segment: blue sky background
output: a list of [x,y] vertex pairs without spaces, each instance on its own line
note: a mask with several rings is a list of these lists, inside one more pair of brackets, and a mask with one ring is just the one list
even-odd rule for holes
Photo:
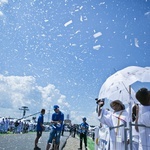
[[[44,0],[0,0],[0,86],[0,108],[4,110],[0,116],[20,116],[20,111],[17,109],[22,106],[28,106],[30,110],[27,115],[37,112],[43,107],[52,112],[52,106],[56,104],[60,105],[61,109],[65,114],[69,114],[73,122],[80,123],[83,116],[87,116],[87,121],[91,124],[97,124],[95,109],[95,98],[98,96],[100,88],[106,79],[115,72],[128,66],[141,66],[143,67],[150,66],[150,0],[126,0],[122,1],[118,0]],[[135,91],[139,88],[145,86],[150,88],[150,83],[139,83],[132,86]]]

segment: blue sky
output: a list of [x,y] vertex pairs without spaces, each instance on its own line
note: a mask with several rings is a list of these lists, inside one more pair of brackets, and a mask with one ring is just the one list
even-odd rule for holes
[[[1,115],[6,116],[11,115],[20,117],[20,111],[17,109],[23,106],[28,106],[30,110],[27,115],[37,112],[43,107],[47,110],[53,111],[51,107],[55,104],[59,104],[61,109],[65,114],[69,114],[73,122],[80,123],[83,116],[87,116],[87,121],[91,124],[97,124],[95,109],[95,98],[98,96],[100,88],[107,78],[115,72],[128,66],[140,66],[145,67],[150,65],[150,1],[146,0],[130,1],[126,0],[122,1],[118,0],[68,0],[7,0],[0,0],[0,85],[1,83],[0,91],[1,95],[0,100],[0,108],[4,110]],[[149,83],[138,84],[133,85],[135,90],[143,86],[150,87]]]

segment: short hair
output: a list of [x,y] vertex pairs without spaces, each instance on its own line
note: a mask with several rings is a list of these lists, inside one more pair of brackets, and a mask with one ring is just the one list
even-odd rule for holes
[[142,88],[138,90],[136,94],[136,99],[143,105],[148,105],[149,103],[150,98],[149,100],[150,97],[150,90],[149,92],[147,88]]
[[45,109],[43,109],[42,108],[41,113],[44,113],[45,111]]

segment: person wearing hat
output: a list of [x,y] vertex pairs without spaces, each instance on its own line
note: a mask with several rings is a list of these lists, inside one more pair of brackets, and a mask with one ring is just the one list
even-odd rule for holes
[[86,149],[87,150],[87,135],[89,127],[88,123],[86,121],[86,117],[82,118],[83,122],[79,125],[80,133],[80,148],[78,149],[82,150],[82,140],[84,139],[85,150]]
[[140,102],[138,110],[138,117],[137,124],[141,124],[145,126],[146,127],[140,126],[138,126],[139,132],[139,137],[141,142],[141,146],[143,150],[149,150],[150,148],[150,128],[147,127],[150,127],[150,91],[146,88],[143,88],[139,89],[136,93],[136,99]]
[[60,137],[61,135],[63,124],[64,118],[64,114],[59,110],[59,106],[58,105],[54,105],[53,107],[54,111],[53,115],[52,113],[51,126],[52,126],[49,137],[46,148],[46,150],[50,150],[48,149],[52,148],[52,143],[53,139],[55,139],[54,148],[54,150],[59,150]]
[[[98,104],[98,119],[102,124],[107,125],[110,129],[110,141],[109,139],[110,145],[110,150],[123,150],[125,149],[125,145],[126,141],[124,139],[124,128],[123,126],[119,127],[117,127],[116,126],[124,125],[124,123],[128,122],[128,114],[126,110],[125,109],[125,105],[119,100],[115,100],[110,103],[110,107],[112,108],[113,112],[107,109],[105,109],[101,106],[104,106],[104,101],[100,101],[96,104]],[[115,127],[116,127],[116,128],[112,128]]]

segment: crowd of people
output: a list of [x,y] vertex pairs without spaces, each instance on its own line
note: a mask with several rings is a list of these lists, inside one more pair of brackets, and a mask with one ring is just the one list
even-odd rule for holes
[[[60,138],[61,134],[63,137],[63,133],[65,129],[64,119],[64,115],[60,110],[58,105],[55,105],[53,106],[54,112],[52,115],[50,123],[51,127],[49,136],[46,147],[46,150],[50,150],[51,149],[55,150],[59,150]],[[80,144],[79,142],[80,148],[78,149],[82,149],[82,145],[83,145],[82,141],[84,140],[84,145],[86,150],[87,150],[87,137],[89,126],[87,122],[85,121],[87,120],[85,116],[84,118],[82,123],[78,125],[78,127],[75,125],[71,125],[69,128],[70,135],[75,138],[76,134],[78,134],[80,139]],[[38,118],[37,125],[37,131],[36,129],[37,134],[35,140],[35,146],[34,150],[40,150],[40,148],[38,146],[38,142],[41,136],[42,136],[42,132],[44,131],[44,119],[45,109],[43,109],[42,108],[41,113]]]
[[[105,99],[97,99],[96,103],[97,105],[97,110],[98,118],[101,127],[109,128],[109,140],[106,142],[110,144],[107,149],[105,148],[104,150],[124,150],[128,149],[137,150],[150,150],[150,92],[147,88],[142,88],[137,91],[135,96],[139,103],[134,103],[132,107],[132,113],[131,117],[125,106],[121,100],[115,100],[110,103],[111,110],[105,107]],[[44,119],[45,109],[42,109],[40,114],[38,118],[36,126],[34,125],[29,125],[28,123],[24,122],[18,120],[14,122],[7,118],[2,118],[0,125],[0,132],[6,133],[13,130],[14,133],[19,133],[24,132],[29,130],[33,130],[37,132],[35,140],[35,150],[40,150],[38,143],[39,139],[42,135],[42,133],[45,129],[44,123]],[[64,114],[60,110],[58,105],[53,105],[54,113],[52,114],[50,123],[51,127],[49,136],[47,141],[46,150],[52,149],[55,150],[59,150],[60,138],[61,134],[63,137],[64,127]],[[80,141],[79,145],[79,149],[82,150],[83,144],[84,139],[84,145],[86,150],[87,150],[87,136],[89,128],[86,117],[82,118],[83,122],[77,126],[70,126],[70,133],[74,138],[76,133],[79,135]],[[131,128],[130,130],[129,121],[131,124]]]
[[[108,150],[124,150],[128,147],[129,149],[136,150],[149,150],[150,148],[150,90],[149,92],[147,88],[142,88],[136,92],[136,98],[138,101],[138,103],[133,105],[132,110],[132,117],[130,117],[129,113],[125,107],[125,106],[121,100],[115,100],[110,103],[110,107],[111,107],[113,111],[111,111],[108,109],[103,107],[105,103],[103,99],[100,99],[96,101],[97,105],[98,105],[97,109],[98,115],[98,119],[102,125],[106,125],[110,130],[109,146]],[[129,129],[129,131],[125,130],[126,126],[127,127],[131,128],[128,125],[130,121],[132,124],[132,130]],[[124,135],[127,134],[127,137]],[[130,135],[131,133],[132,137]],[[132,133],[129,132],[131,131]]]
[[8,118],[2,117],[0,121],[0,133],[6,133],[10,132],[15,133],[25,133],[29,131],[35,131],[36,129],[36,125],[35,123],[31,123],[28,121],[20,120],[16,120]]
[[[0,129],[1,133],[8,133],[9,131],[15,133],[25,133],[29,131],[36,131],[36,136],[34,142],[34,146],[35,144],[34,150],[38,150],[42,149],[38,147],[38,143],[40,138],[41,138],[43,131],[45,131],[44,119],[44,115],[46,111],[45,109],[41,109],[41,111],[39,117],[37,118],[37,122],[33,124],[33,123],[26,122],[25,120],[17,120],[5,118],[3,117],[0,122]],[[47,141],[46,150],[52,149],[55,150],[59,150],[60,138],[61,134],[63,136],[65,129],[64,119],[64,115],[60,110],[58,105],[54,105],[53,108],[54,112],[51,117],[51,121],[49,123],[50,127],[49,129],[50,133]],[[65,126],[69,129],[68,132],[70,132],[70,136],[74,137],[75,139],[76,133],[80,138],[80,144],[79,142],[80,148],[78,149],[82,149],[82,142],[84,139],[84,143],[86,150],[87,148],[87,135],[89,126],[87,122],[86,124],[86,119],[84,116],[82,124],[77,125],[73,125]]]

